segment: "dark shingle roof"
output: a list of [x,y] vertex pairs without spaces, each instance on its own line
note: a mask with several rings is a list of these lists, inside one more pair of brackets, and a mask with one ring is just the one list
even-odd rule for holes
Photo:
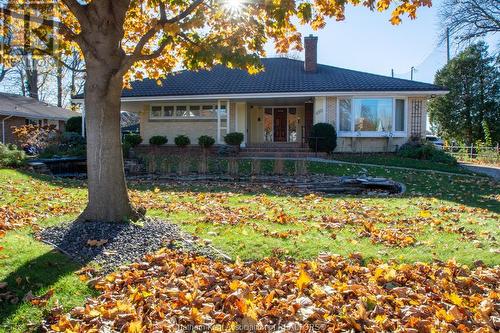
[[220,95],[260,93],[321,92],[392,91],[402,92],[407,91],[442,91],[447,89],[435,85],[389,77],[324,65],[318,65],[317,73],[305,73],[304,68],[304,62],[285,58],[266,58],[262,60],[265,70],[255,75],[250,75],[245,70],[229,69],[221,65],[217,66],[210,70],[192,71],[181,71],[171,75],[164,79],[160,87],[155,80],[148,79],[132,82],[132,89],[123,90],[122,97],[167,96],[196,95]]
[[78,113],[42,102],[32,98],[8,93],[0,93],[0,115],[7,116],[14,116],[28,118],[39,119],[62,120],[66,120],[75,116],[81,116]]

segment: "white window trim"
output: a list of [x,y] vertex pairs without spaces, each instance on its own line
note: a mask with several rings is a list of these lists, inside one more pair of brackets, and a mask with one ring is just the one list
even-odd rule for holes
[[[408,97],[400,97],[394,96],[390,97],[372,96],[339,96],[336,101],[336,128],[338,137],[370,137],[374,138],[381,137],[407,137],[408,129]],[[395,127],[396,107],[396,100],[404,100],[404,131],[355,131],[354,128],[355,124],[353,115],[354,109],[354,103],[352,103],[352,99],[387,99],[392,98],[393,102],[392,123]],[[351,112],[352,122],[351,126],[352,130],[350,131],[340,131],[340,99],[351,99]]]
[[[220,116],[218,110],[219,106],[217,102],[213,103],[212,102],[208,103],[202,103],[196,102],[198,103],[171,103],[151,104],[149,108],[149,120],[187,120],[185,121],[201,119],[217,120]],[[211,105],[216,114],[212,117],[192,116],[194,117],[174,116],[163,116],[163,108],[166,106],[174,106],[174,114],[176,114],[177,108],[179,106],[185,106],[188,111],[190,106],[199,106],[201,112],[203,105]],[[162,115],[158,117],[152,116],[153,107],[161,107]],[[227,105],[226,108],[227,111]]]

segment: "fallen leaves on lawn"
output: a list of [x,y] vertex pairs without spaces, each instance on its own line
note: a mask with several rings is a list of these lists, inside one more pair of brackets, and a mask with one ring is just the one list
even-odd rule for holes
[[49,289],[46,293],[40,296],[34,296],[30,290],[24,297],[23,300],[29,302],[33,305],[38,307],[42,307],[45,306],[54,293],[54,289]]
[[0,238],[5,236],[5,232],[13,229],[30,225],[33,225],[37,218],[37,214],[20,208],[16,207],[16,205],[10,205],[8,206],[0,206]]
[[70,313],[49,318],[45,324],[47,330],[62,332],[118,331],[122,332],[195,331],[227,332],[246,331],[272,332],[307,331],[312,328],[319,332],[359,331],[370,332],[392,331],[419,332],[492,332],[500,330],[499,293],[500,271],[498,267],[492,268],[479,267],[473,270],[452,261],[446,262],[404,264],[373,262],[363,267],[359,254],[347,259],[340,256],[321,256],[312,261],[292,262],[271,258],[249,263],[226,263],[191,254],[162,250],[158,254],[146,256],[146,261],[131,265],[128,269],[113,273],[97,282],[96,288],[102,292],[98,297],[88,300],[84,307],[74,308]]
[[416,239],[411,235],[414,230],[405,227],[401,228],[392,228],[380,229],[375,226],[373,222],[365,222],[363,225],[364,230],[359,235],[369,237],[373,243],[382,243],[389,246],[395,246],[404,247],[412,245],[416,242]]
[[[329,230],[339,231],[347,227],[360,230],[359,236],[370,238],[371,242],[391,247],[407,247],[416,245],[418,236],[429,227],[437,231],[459,234],[466,240],[475,240],[479,237],[473,229],[458,225],[463,215],[472,214],[487,218],[495,218],[495,214],[483,209],[463,206],[439,206],[431,199],[423,199],[416,202],[417,211],[413,214],[398,210],[389,210],[382,204],[368,203],[362,199],[338,200],[323,197],[315,193],[305,194],[284,192],[280,195],[286,195],[286,201],[277,200],[266,194],[262,194],[241,198],[236,190],[246,189],[245,184],[225,185],[236,192],[230,190],[215,192],[208,191],[212,187],[217,187],[217,183],[207,185],[207,191],[200,193],[188,191],[168,192],[159,190],[156,186],[153,191],[143,192],[132,192],[131,196],[136,204],[152,209],[157,209],[169,214],[187,213],[195,217],[184,219],[180,223],[223,225],[234,226],[238,225],[246,226],[267,237],[283,239],[296,238],[312,230],[322,233]],[[272,224],[292,227],[286,230],[273,230]],[[476,220],[471,220],[469,224],[474,224]],[[278,187],[273,191],[284,190]],[[496,242],[492,238],[492,246]]]
[[[360,231],[358,236],[369,238],[371,242],[391,247],[405,247],[419,245],[418,238],[425,231],[451,233],[458,234],[462,240],[474,242],[475,247],[498,248],[498,237],[493,234],[479,234],[475,225],[488,222],[484,219],[496,219],[499,215],[485,209],[462,205],[445,205],[435,199],[429,198],[414,199],[415,209],[413,213],[388,208],[382,203],[376,204],[371,200],[329,198],[317,193],[302,193],[295,188],[281,184],[239,183],[210,182],[197,184],[171,181],[160,185],[150,181],[135,182],[139,185],[148,185],[152,190],[130,190],[130,197],[134,205],[144,207],[150,210],[158,210],[168,215],[179,214],[189,214],[190,218],[182,219],[181,223],[240,226],[245,226],[266,237],[281,239],[297,239],[308,232],[314,231],[334,239],[340,231],[346,228],[350,232]],[[82,209],[85,203],[85,197],[66,190],[63,180],[54,185],[34,179],[29,181],[23,180],[9,180],[3,183],[0,188],[16,198],[15,202],[0,207],[0,238],[5,235],[5,231],[29,225],[35,227],[38,219],[76,213]],[[359,238],[355,237],[351,242],[359,243]],[[455,182],[467,184],[463,179]],[[466,224],[474,225],[474,228],[468,228]],[[367,223],[373,227],[366,229]],[[284,230],[281,226],[288,226]]]
[[46,218],[50,216],[60,216],[78,212],[83,204],[83,200],[73,198],[63,187],[51,186],[41,181],[35,180],[31,180],[27,182],[23,180],[7,180],[0,185],[0,190],[4,191],[15,198],[15,200],[6,205],[0,205],[0,238],[4,237],[6,231],[29,226],[38,230],[37,221],[42,218]]

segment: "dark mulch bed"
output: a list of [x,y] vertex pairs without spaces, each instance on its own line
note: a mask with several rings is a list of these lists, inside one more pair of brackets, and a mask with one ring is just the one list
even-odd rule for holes
[[41,230],[38,234],[39,239],[54,246],[80,264],[95,263],[101,273],[108,273],[125,264],[141,261],[145,254],[154,252],[163,247],[174,248],[195,252],[210,257],[228,258],[219,251],[197,238],[183,232],[175,225],[164,221],[153,219],[147,219],[139,223],[80,222],[67,223]]

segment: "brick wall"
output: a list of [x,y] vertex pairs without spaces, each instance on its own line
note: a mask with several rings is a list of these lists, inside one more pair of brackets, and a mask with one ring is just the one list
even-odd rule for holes
[[[138,155],[142,155],[151,154],[161,156],[167,156],[175,154],[179,155],[184,154],[188,154],[192,156],[202,156],[203,150],[198,146],[197,139],[196,142],[193,144],[184,148],[181,148],[174,145],[166,145],[157,147],[150,145],[142,144],[132,149]],[[217,153],[218,147],[216,144],[209,149],[209,155],[214,155]]]
[[334,126],[336,126],[336,101],[337,101],[336,97],[327,97],[327,123],[331,124]]
[[305,59],[304,60],[304,71],[309,72],[313,73],[317,71],[317,47],[318,37],[310,35],[304,38]]
[[4,140],[3,139],[2,135],[3,131],[2,126],[2,120],[6,119],[4,123],[5,125],[5,143],[9,143],[18,144],[12,132],[13,128],[13,127],[17,127],[25,125],[25,118],[19,117],[14,117],[7,119],[6,120],[7,116],[0,116],[0,141]]

